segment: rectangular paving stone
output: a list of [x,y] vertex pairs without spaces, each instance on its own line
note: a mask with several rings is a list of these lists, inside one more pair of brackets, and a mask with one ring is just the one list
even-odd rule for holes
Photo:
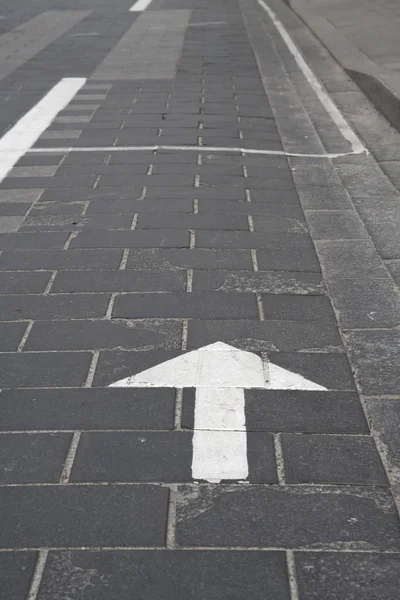
[[286,483],[315,483],[349,485],[388,485],[388,481],[373,438],[365,436],[319,435],[304,435],[282,434],[282,441],[285,478]]
[[32,203],[37,201],[41,196],[43,192],[43,189],[14,189],[6,190],[0,189],[0,203],[13,203],[17,202]]
[[0,249],[5,250],[43,249],[62,249],[70,234],[65,232],[23,233],[0,233]]
[[163,597],[167,592],[170,598],[190,598],[194,600],[240,600],[248,595],[253,600],[264,600],[269,597],[279,600],[290,600],[286,567],[286,561],[284,552],[224,551],[184,551],[169,550],[165,552],[155,550],[113,551],[104,552],[77,551],[69,552],[50,552],[39,593],[38,600],[54,600],[54,595],[64,596],[75,584],[75,574],[78,570],[83,573],[107,573],[107,582],[103,583],[100,577],[91,577],[91,585],[86,590],[94,589],[97,600],[128,600],[140,594],[141,600],[152,600]]
[[21,551],[17,552],[1,552],[0,557],[0,596],[1,600],[7,600],[7,598],[23,598],[27,597],[37,558],[37,552],[32,552]]
[[183,198],[175,200],[161,200],[163,199],[147,201],[146,198],[143,200],[136,199],[112,200],[101,200],[90,202],[87,210],[87,214],[133,214],[138,213],[158,215],[160,213],[193,213],[193,201],[189,198]]
[[297,252],[303,250],[313,250],[313,244],[310,237],[304,234],[291,234],[278,232],[265,234],[263,233],[235,231],[204,231],[200,230],[196,236],[196,248],[263,248],[279,249],[286,252],[288,250]]
[[400,353],[400,332],[387,330],[359,330],[345,333],[346,346],[355,376],[362,393],[366,395],[399,395],[400,373],[399,369]]
[[36,251],[32,252],[24,251],[15,251],[3,252],[0,256],[0,269],[6,270],[15,269],[40,270],[44,269],[48,270],[59,269],[97,269],[118,268],[122,258],[122,250],[114,249],[102,250],[68,250]]
[[82,229],[99,230],[112,229],[130,229],[134,214],[130,215],[92,215],[90,216],[50,215],[28,216],[23,222],[20,231],[27,232],[35,230],[38,231],[58,231],[65,230],[72,231]]
[[3,433],[0,437],[0,451],[2,458],[0,469],[0,484],[31,483],[58,483],[65,461],[71,441],[72,435],[65,433],[36,433],[32,434],[28,433],[8,434]]
[[[4,487],[0,489],[0,499],[5,518],[0,537],[0,548],[28,547],[132,546],[164,546],[168,496],[169,492],[166,488],[151,486],[65,486],[52,486]],[[31,506],[35,507],[34,513]]]
[[120,318],[149,318],[153,317],[164,318],[189,318],[200,319],[211,317],[218,319],[227,318],[253,318],[258,319],[258,310],[255,295],[228,293],[221,294],[213,292],[172,292],[164,294],[124,294],[116,298],[113,311],[113,317]]
[[275,432],[345,434],[367,434],[369,429],[358,395],[350,392],[283,390],[245,390],[246,431],[271,431]]
[[44,292],[50,278],[51,274],[50,272],[41,272],[5,271],[0,273],[0,288],[4,294],[38,294]]
[[400,324],[400,299],[397,287],[390,278],[386,279],[362,279],[362,273],[360,279],[336,279],[329,283],[329,287],[333,305],[336,310],[340,326],[347,329],[360,328],[397,328]]
[[40,319],[53,320],[51,319],[100,317],[105,316],[110,298],[110,294],[103,294],[89,295],[81,294],[39,295],[16,295],[0,296],[0,317],[5,320]]
[[245,292],[279,294],[302,294],[323,295],[325,292],[325,288],[322,278],[319,274],[309,273],[302,273],[279,271],[260,272],[242,271],[203,271],[197,270],[194,272],[193,285],[193,290],[212,290],[226,292]]
[[105,389],[82,388],[78,389],[59,390],[33,389],[3,390],[0,396],[3,414],[2,429],[6,431],[21,430],[71,430],[126,429],[138,430],[155,429],[174,429],[174,419],[175,389],[170,388],[134,389],[125,389],[121,388]]
[[79,233],[72,241],[70,248],[158,248],[169,248],[189,248],[189,232],[181,230],[164,230],[160,229],[152,231],[137,230],[133,231],[120,231],[116,230],[100,231],[87,231]]
[[341,342],[336,326],[332,324],[273,320],[268,321],[232,320],[193,320],[189,322],[188,335],[188,345],[190,349],[196,348],[219,341],[234,345],[248,351],[264,351],[269,352],[277,350],[291,352],[295,351],[310,352],[342,352]]
[[330,390],[338,390],[355,391],[355,386],[352,370],[350,367],[349,360],[345,354],[326,352],[284,352],[270,352],[267,357],[272,363],[290,371],[297,373],[310,380]]
[[14,216],[24,216],[29,208],[26,203],[0,203],[0,216],[2,217],[7,216],[5,217]]
[[30,212],[31,217],[39,216],[41,217],[49,215],[57,215],[80,216],[85,208],[85,202],[58,203],[44,202],[43,203],[37,202],[33,207]]
[[[305,221],[299,218],[275,216],[257,215],[253,217],[253,224],[255,232],[264,232],[267,234],[271,232],[279,232],[296,234],[307,233],[307,227]],[[252,212],[251,206],[248,213]]]
[[357,598],[357,600],[396,600],[398,596],[398,583],[400,575],[400,563],[397,554],[365,553],[331,553],[327,552],[317,553],[295,553],[296,573],[300,597],[312,600],[318,600],[322,597],[326,600],[336,600],[340,598]]
[[302,272],[320,273],[321,269],[317,256],[314,250],[309,250],[301,248],[272,249],[257,249],[257,259],[259,270],[276,270]]
[[339,241],[320,241],[316,242],[316,246],[319,258],[325,275],[330,279],[337,278],[360,278],[361,272],[363,278],[383,278],[387,277],[387,273],[379,256],[371,241],[355,241],[341,240]]
[[75,350],[108,349],[132,349],[144,351],[151,349],[166,349],[177,350],[181,349],[182,331],[182,325],[179,321],[171,320],[141,320],[137,322],[106,320],[83,320],[79,320],[35,322],[29,335],[24,350]]
[[[20,342],[25,331],[28,323],[4,323],[0,322],[0,352],[8,352],[17,350]],[[0,318],[4,318],[2,315],[0,309]],[[2,297],[0,297],[0,305],[1,301]]]
[[84,384],[92,358],[91,354],[87,352],[73,353],[46,353],[42,352],[32,353],[4,353],[0,354],[0,384],[2,388],[15,387],[78,387]]
[[102,270],[95,273],[86,272],[83,277],[81,271],[63,271],[58,273],[51,288],[52,293],[61,292],[119,292],[184,291],[186,288],[186,273],[180,272],[144,270],[135,272],[123,270]]
[[198,486],[182,485],[178,490],[176,541],[179,546],[231,547],[235,546],[250,547],[299,548],[312,550],[317,544],[356,550],[360,547],[371,550],[398,550],[400,545],[400,524],[390,492],[384,488],[297,486],[230,486],[202,485]]
[[253,270],[253,265],[250,250],[208,249],[183,249],[150,249],[130,250],[127,263],[127,269],[179,270],[180,269],[219,269],[223,268],[230,269],[248,269]]
[[303,209],[324,210],[336,210],[353,209],[353,207],[346,191],[342,185],[334,186],[328,186],[322,185],[320,186],[296,186],[297,192],[300,198]]
[[240,230],[249,231],[249,225],[246,216],[242,215],[219,215],[213,214],[209,215],[201,214],[175,214],[170,213],[166,214],[150,214],[140,215],[137,224],[137,229],[165,229],[169,228],[174,229],[198,229],[235,230]]
[[329,298],[322,296],[303,296],[292,294],[263,294],[262,299],[264,314],[266,320],[283,320],[304,321],[335,324],[336,321]]
[[307,221],[313,240],[345,240],[368,239],[368,233],[356,211],[344,210],[306,210]]
[[[0,183],[1,189],[5,190],[9,189],[13,190],[18,188],[24,190],[40,188],[45,189],[52,188],[85,187],[92,188],[96,180],[95,176],[78,176],[74,177],[70,176],[56,176],[49,177],[8,177]],[[45,141],[40,141],[40,147],[46,147]],[[54,141],[49,139],[50,147],[54,146]]]

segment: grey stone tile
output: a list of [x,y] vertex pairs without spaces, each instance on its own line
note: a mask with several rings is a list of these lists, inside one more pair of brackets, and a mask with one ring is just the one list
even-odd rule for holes
[[23,387],[78,387],[84,384],[91,362],[92,356],[89,352],[69,353],[21,353],[0,353],[0,384],[2,388]]
[[373,438],[365,436],[319,435],[303,435],[283,434],[282,439],[285,479],[288,484],[295,483],[315,483],[349,485],[388,485],[388,481]]
[[40,215],[33,216],[29,215],[24,221],[20,230],[24,232],[35,231],[59,231],[63,230],[72,231],[82,229],[99,230],[112,229],[130,229],[134,215],[98,215],[84,216]]
[[193,320],[189,322],[188,348],[196,348],[219,341],[234,345],[242,349],[255,352],[261,351],[272,352],[276,350],[291,352],[341,352],[342,348],[340,338],[335,325],[315,323],[290,321],[277,321],[225,320]]
[[265,320],[276,320],[305,321],[319,323],[330,323],[335,324],[336,322],[329,298],[321,296],[303,296],[291,294],[274,294],[263,294],[262,298]]
[[[0,351],[5,352],[16,351],[22,338],[27,326],[27,323],[4,323],[0,322]],[[4,318],[3,317],[0,311],[0,318]]]
[[95,269],[118,268],[122,257],[122,250],[114,249],[106,250],[52,250],[52,252],[44,251],[33,251],[35,252],[21,251],[3,252],[0,256],[0,269],[35,270],[48,269],[46,270],[61,269]]
[[6,431],[19,430],[72,430],[123,429],[141,430],[152,429],[173,429],[174,421],[175,389],[170,388],[134,389],[124,389],[120,388],[104,389],[82,388],[83,389],[34,390],[23,389],[13,390],[3,390],[1,396],[3,414],[2,429]]
[[40,198],[43,191],[42,189],[0,189],[0,203],[16,203],[14,202],[23,203],[31,203],[36,201]]
[[[389,279],[335,279],[329,282],[329,290],[340,326],[350,329],[357,328],[397,328],[400,324],[400,295],[394,283]],[[363,272],[359,275],[363,278]]]
[[0,288],[4,294],[38,294],[43,293],[52,274],[49,272],[10,271],[0,272]]
[[351,202],[343,186],[333,186],[329,187],[321,186],[297,186],[296,188],[300,198],[303,209],[326,210],[338,210],[353,209]]
[[248,271],[203,271],[197,270],[194,272],[193,285],[193,290],[212,290],[224,292],[234,291],[239,292],[267,293],[272,294],[286,294],[323,295],[325,292],[325,288],[322,278],[319,274],[278,271],[254,272]]
[[178,270],[183,269],[253,269],[250,250],[210,249],[143,249],[139,250],[130,250],[126,269]]
[[277,271],[305,272],[314,273],[321,273],[320,265],[315,251],[301,248],[269,249],[265,250],[261,248],[257,252],[257,258],[258,266],[261,271],[268,271],[272,270]]
[[63,247],[69,236],[69,233],[63,232],[25,233],[0,233],[0,249],[9,250],[18,250],[33,249],[37,250],[44,249],[59,249]]
[[351,364],[361,391],[365,395],[399,395],[400,375],[399,367],[400,355],[400,331],[378,330],[361,331],[345,332],[346,344]]
[[101,270],[93,273],[87,272],[82,276],[82,271],[64,271],[57,274],[51,289],[52,293],[60,292],[64,293],[69,292],[131,292],[172,291],[184,291],[186,288],[186,273],[182,272],[143,270],[138,270],[134,272],[122,270]]
[[366,240],[352,241],[342,240],[340,241],[322,241],[316,242],[317,251],[325,276],[330,279],[339,278],[387,278],[387,273],[379,256],[372,243]]
[[271,352],[268,356],[269,360],[274,364],[298,374],[316,383],[325,387],[329,390],[355,390],[355,386],[351,369],[346,355],[321,352]]
[[130,551],[84,552],[50,552],[39,595],[39,600],[53,600],[54,594],[63,595],[68,594],[75,581],[74,574],[77,569],[86,573],[107,573],[107,583],[103,583],[100,577],[92,578],[97,600],[113,600],[116,596],[120,600],[128,600],[140,593],[142,600],[151,600],[162,597],[167,589],[170,598],[189,597],[193,600],[201,600],[205,597],[209,600],[240,600],[248,594],[254,600],[263,600],[269,596],[277,600],[289,600],[290,596],[287,578],[285,556],[284,552],[222,551],[186,551],[128,550]]
[[81,215],[85,207],[85,202],[58,203],[44,202],[42,203],[36,203],[32,208],[30,212],[30,217],[50,215],[66,215],[77,216]]
[[158,229],[160,230],[148,231],[141,230],[127,231],[112,230],[102,231],[89,231],[80,233],[72,241],[70,248],[159,248],[189,248],[189,232],[184,230]]
[[345,210],[306,210],[307,223],[309,227],[311,235],[314,240],[345,240],[368,239],[369,237],[366,229],[355,211]]
[[0,484],[31,483],[58,483],[70,445],[72,434],[62,433],[33,433],[1,434],[0,439],[0,450],[2,457],[0,469]]
[[7,600],[7,598],[25,598],[29,591],[30,584],[34,571],[38,553],[34,552],[18,551],[20,552],[1,552],[0,557],[0,596],[1,600]]
[[[107,546],[165,546],[165,531],[168,497],[168,489],[154,486],[107,486],[66,486],[4,487],[0,489],[0,498],[5,518],[0,537],[0,546],[4,548],[48,546],[52,547]],[[32,514],[32,506],[37,508]]]
[[398,583],[400,575],[400,564],[397,554],[355,553],[296,553],[295,558],[297,579],[300,597],[312,600],[337,600],[341,598],[357,598],[357,600],[396,600],[398,593]]
[[243,294],[227,293],[221,294],[213,292],[173,292],[166,294],[125,294],[117,297],[114,305],[113,318],[192,318],[196,319],[213,318],[233,318],[241,319],[245,318],[258,319],[258,312],[255,294]]
[[313,250],[313,245],[310,237],[303,233],[292,234],[277,232],[271,232],[266,235],[264,233],[235,231],[199,231],[196,236],[196,248],[239,248],[243,249],[247,248],[274,249],[289,251]]
[[23,217],[26,213],[29,207],[26,203],[0,203],[0,214],[1,218],[15,216]]
[[[259,215],[253,217],[254,230],[257,232],[263,232],[267,233],[276,232],[282,232],[296,234],[307,233],[307,227],[304,221],[297,218],[278,217],[266,216],[257,216]],[[249,208],[249,213],[253,212],[251,206]]]
[[58,167],[58,163],[55,165],[43,165],[21,166],[17,166],[12,169],[9,174],[10,177],[32,177],[36,176],[45,177],[49,177],[54,176],[56,172]]
[[43,319],[48,320],[67,318],[83,318],[100,317],[105,316],[109,301],[111,295],[107,294],[86,295],[84,294],[62,294],[58,295],[16,295],[0,296],[0,317],[5,320]]
[[390,492],[383,488],[311,486],[235,486],[200,485],[196,487],[183,485],[178,487],[177,527],[176,538],[179,546],[192,546],[230,547],[234,546],[312,549],[316,544],[330,546],[343,549],[398,550],[400,545],[400,524]]
[[193,213],[193,201],[189,198],[182,198],[177,200],[163,200],[163,199],[147,201],[146,199],[142,200],[127,199],[125,200],[97,200],[90,203],[87,212],[88,215],[93,214],[147,214],[172,213]]
[[176,214],[169,213],[165,214],[148,214],[140,215],[137,224],[137,229],[205,229],[210,230],[214,229],[219,230],[240,230],[249,231],[249,226],[248,221],[245,215],[193,214]]
[[310,391],[288,390],[245,390],[246,430],[251,431],[264,431],[302,433],[357,434],[368,434],[368,425],[360,402],[356,393],[347,392]]
[[172,320],[141,320],[137,322],[120,320],[80,320],[57,321],[52,324],[47,321],[34,323],[25,346],[25,350],[70,350],[103,349],[132,349],[144,351],[159,349],[179,350],[181,346],[182,332],[182,323]]

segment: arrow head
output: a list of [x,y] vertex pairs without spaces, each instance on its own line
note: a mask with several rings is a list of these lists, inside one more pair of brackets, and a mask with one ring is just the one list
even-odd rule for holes
[[294,373],[270,363],[265,370],[261,357],[253,353],[243,351],[221,342],[217,342],[185,354],[155,366],[140,373],[115,382],[109,387],[167,387],[182,388],[186,387],[207,388],[238,388],[322,390],[327,389]]

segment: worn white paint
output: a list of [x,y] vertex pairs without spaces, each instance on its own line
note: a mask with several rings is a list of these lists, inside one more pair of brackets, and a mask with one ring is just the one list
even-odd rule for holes
[[130,8],[130,12],[141,12],[145,10],[151,4],[152,0],[137,0],[134,5]]
[[109,387],[185,387],[226,388],[265,388],[264,370],[261,358],[253,353],[242,351],[221,342],[212,344],[180,356],[135,375],[116,382]]
[[322,390],[326,390],[326,388],[307,379],[298,374],[289,371],[270,362],[268,366],[269,370],[269,383],[266,388],[273,389],[308,390],[313,391]]
[[194,145],[188,146],[158,145],[148,146],[145,145],[141,146],[108,146],[86,147],[66,147],[36,148],[32,149],[28,152],[41,154],[46,153],[93,152],[121,152],[148,151],[152,152],[161,151],[175,151],[179,152],[186,151],[192,151],[198,153],[204,153],[208,152],[215,153],[237,153],[253,155],[278,156],[298,157],[330,159],[344,157],[360,153],[358,152],[332,153],[317,154],[311,153],[299,153],[262,149],[257,149],[237,147],[198,146]]
[[369,153],[367,149],[352,129],[311,69],[305,60],[282,23],[264,0],[258,0],[258,4],[265,10],[271,19],[297,64],[327,112],[343,136],[350,144],[352,148],[353,154]]
[[16,163],[31,147],[49,126],[60,111],[66,107],[78,91],[86,82],[86,78],[67,78],[62,80],[51,89],[42,100],[38,103],[15,124],[0,140],[0,182],[4,179]]
[[196,391],[194,423],[192,471],[193,478],[197,480],[206,480],[210,482],[217,483],[223,480],[245,480],[248,475],[247,446],[247,439],[245,421],[245,397],[243,388],[199,388]]
[[265,364],[259,356],[251,352],[243,351],[221,342],[217,342],[157,365],[140,373],[113,383],[110,387],[196,387],[195,404],[193,446],[192,473],[194,479],[217,483],[223,480],[245,480],[248,476],[247,441],[245,418],[245,389],[255,388],[264,389],[289,389],[326,390],[323,387],[271,363]]

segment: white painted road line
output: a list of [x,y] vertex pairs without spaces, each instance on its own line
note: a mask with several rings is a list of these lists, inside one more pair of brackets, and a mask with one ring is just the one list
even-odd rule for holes
[[153,387],[196,388],[193,445],[192,472],[193,479],[217,483],[223,480],[245,481],[248,476],[247,441],[245,418],[245,389],[280,389],[325,390],[327,389],[296,374],[270,363],[264,364],[260,356],[250,352],[240,350],[221,342],[217,342],[160,364],[140,373],[113,383],[108,387]]
[[368,151],[354,132],[329,95],[312,71],[283,25],[279,20],[276,15],[266,3],[264,0],[258,0],[258,4],[265,10],[271,19],[282,38],[311,87],[345,139],[350,143],[354,154],[368,153]]
[[137,0],[137,2],[130,8],[130,12],[141,12],[143,11],[151,4],[152,0]]
[[31,147],[49,126],[60,111],[64,109],[86,82],[86,78],[64,78],[51,89],[41,101],[37,104],[16,123],[0,140],[0,183],[4,179],[16,163]]
[[355,152],[315,154],[305,153],[294,153],[282,151],[256,149],[236,147],[225,147],[203,146],[179,146],[161,145],[147,146],[114,146],[80,147],[63,147],[41,148],[35,148],[28,151],[31,153],[56,153],[83,152],[121,152],[150,151],[154,152],[159,151],[193,151],[199,153],[209,152],[214,153],[236,153],[256,155],[297,157],[330,159],[350,156],[356,154]]

